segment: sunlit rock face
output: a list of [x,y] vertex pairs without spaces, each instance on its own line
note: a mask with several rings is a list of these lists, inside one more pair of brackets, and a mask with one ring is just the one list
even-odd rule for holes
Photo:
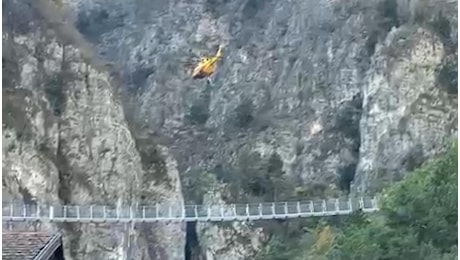
[[[74,28],[61,23],[59,15],[47,1],[21,2],[9,1],[4,3],[3,46],[3,135],[2,167],[3,171],[3,193],[11,198],[23,200],[28,203],[76,204],[135,205],[149,201],[168,201],[183,204],[181,185],[175,162],[166,149],[156,146],[139,149],[138,140],[134,138],[125,119],[123,108],[117,92],[116,80],[107,72],[102,64],[94,59],[84,40]],[[183,259],[185,236],[184,224],[138,226],[82,225],[67,224],[57,226],[64,231],[65,259]],[[148,156],[144,149],[150,149]]]
[[404,172],[412,170],[422,164],[426,158],[431,158],[444,148],[449,137],[457,136],[457,98],[440,88],[437,82],[437,69],[445,54],[445,50],[440,39],[428,31],[422,29],[406,28],[401,28],[390,32],[386,42],[379,46],[379,50],[375,56],[363,90],[363,113],[360,125],[361,133],[360,162],[355,180],[358,191],[373,190],[391,182],[399,180]]

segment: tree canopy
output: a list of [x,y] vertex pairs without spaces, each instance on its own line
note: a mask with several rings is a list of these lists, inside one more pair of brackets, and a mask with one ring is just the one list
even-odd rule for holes
[[290,232],[285,235],[275,232],[269,241],[266,249],[261,252],[261,259],[270,260],[280,260],[284,259],[303,260],[402,260],[410,259],[425,260],[452,260],[457,259],[457,169],[458,142],[454,141],[448,148],[446,152],[438,158],[407,174],[405,178],[382,192],[379,202],[380,210],[373,214],[365,214],[360,211],[356,211],[339,224],[334,226],[333,221],[316,223],[310,222],[317,228],[297,227],[291,230],[287,225],[286,230]]
[[353,260],[368,259],[384,260],[425,259],[456,259],[457,251],[457,165],[458,145],[456,140],[444,155],[407,175],[404,180],[392,186],[384,192],[381,201],[381,209],[375,216],[367,217],[361,213],[352,215],[337,236],[332,247],[327,253],[329,259]]

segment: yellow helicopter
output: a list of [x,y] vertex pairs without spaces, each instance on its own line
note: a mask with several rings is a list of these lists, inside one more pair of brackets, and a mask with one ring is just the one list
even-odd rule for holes
[[217,63],[218,61],[222,56],[222,47],[223,46],[219,45],[217,52],[215,56],[207,57],[202,57],[199,62],[195,67],[193,70],[192,74],[192,78],[195,79],[199,79],[206,78],[208,82],[212,84],[211,78],[210,78],[215,71],[217,67]]

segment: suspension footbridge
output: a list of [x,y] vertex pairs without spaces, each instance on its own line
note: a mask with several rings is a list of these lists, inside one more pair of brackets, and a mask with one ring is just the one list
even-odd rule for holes
[[2,221],[23,222],[63,222],[86,223],[112,223],[172,222],[207,222],[240,221],[271,219],[282,219],[316,217],[347,215],[356,210],[361,210],[367,213],[378,211],[377,198],[362,198],[317,200],[305,201],[235,204],[201,205],[161,204],[139,206],[133,206],[85,205],[45,205],[27,204],[15,202],[2,202]]

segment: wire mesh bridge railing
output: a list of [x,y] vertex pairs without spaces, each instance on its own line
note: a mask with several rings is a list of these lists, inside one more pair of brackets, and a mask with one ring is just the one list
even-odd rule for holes
[[373,212],[378,210],[376,198],[358,198],[354,199],[334,199],[290,202],[281,202],[238,204],[202,205],[158,204],[152,206],[134,206],[120,207],[104,205],[38,205],[13,202],[2,202],[2,221],[17,221],[21,222],[28,221],[55,222],[147,222],[170,221],[243,221],[248,220],[271,219],[301,218],[319,216],[327,216],[346,215],[360,208],[364,212]]

